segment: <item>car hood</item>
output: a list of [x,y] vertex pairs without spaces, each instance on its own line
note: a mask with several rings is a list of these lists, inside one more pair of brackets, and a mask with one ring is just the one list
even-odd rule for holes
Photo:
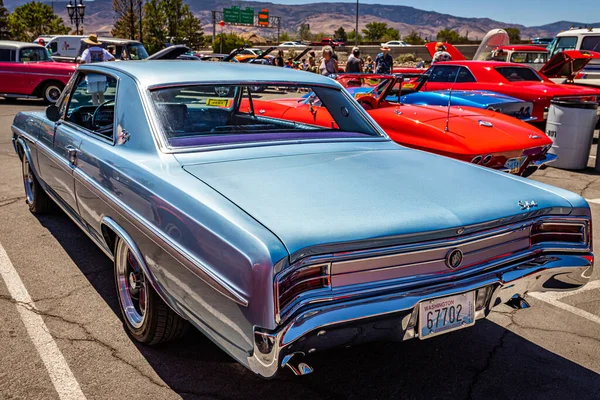
[[540,73],[550,78],[567,77],[568,79],[572,79],[593,59],[600,59],[600,53],[589,51],[570,50],[557,53],[540,69]]
[[211,158],[204,162],[181,162],[185,170],[214,189],[239,207],[275,234],[284,243],[291,255],[291,262],[311,254],[379,246],[392,243],[420,240],[414,235],[432,233],[493,221],[509,217],[518,219],[528,212],[519,206],[519,201],[536,201],[536,211],[549,208],[569,213],[573,204],[566,199],[576,195],[546,185],[443,157],[405,148],[386,141],[360,147],[355,143],[321,145],[317,144],[274,146],[267,149],[251,148],[239,153],[241,157],[218,161]]

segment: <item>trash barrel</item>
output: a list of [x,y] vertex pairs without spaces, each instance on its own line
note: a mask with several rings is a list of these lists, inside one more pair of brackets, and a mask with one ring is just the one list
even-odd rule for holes
[[597,111],[599,103],[583,101],[553,100],[549,109],[546,127],[546,134],[552,139],[553,143],[549,153],[556,155],[558,159],[552,163],[552,167],[571,170],[578,170],[585,169],[587,166],[595,126],[598,119]]

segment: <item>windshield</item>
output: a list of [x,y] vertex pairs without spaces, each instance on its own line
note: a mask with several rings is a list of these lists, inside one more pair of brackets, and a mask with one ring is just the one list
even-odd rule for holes
[[30,62],[49,61],[53,61],[48,52],[46,48],[36,46],[36,47],[21,48],[20,53],[19,60],[22,62]]
[[525,81],[542,81],[541,77],[531,68],[519,67],[497,67],[496,70],[506,79],[510,82]]
[[142,44],[133,44],[127,46],[128,51],[129,55],[129,60],[140,60],[148,58],[148,54],[146,50]]
[[382,135],[368,122],[356,105],[338,89],[330,88],[302,86],[293,84],[285,87],[262,85],[199,85],[151,90],[151,96],[164,134],[170,147],[188,147],[262,141],[344,138],[362,138]]
[[383,93],[387,90],[388,86],[393,82],[389,77],[380,77],[374,76],[370,77],[358,74],[359,75],[349,74],[343,74],[338,76],[335,78],[351,95],[351,96],[358,100],[362,97],[369,96],[379,99]]
[[578,38],[575,36],[562,36],[564,37],[559,37],[553,45],[552,51],[552,55],[556,54],[556,53],[568,50],[575,50],[577,46],[577,42]]

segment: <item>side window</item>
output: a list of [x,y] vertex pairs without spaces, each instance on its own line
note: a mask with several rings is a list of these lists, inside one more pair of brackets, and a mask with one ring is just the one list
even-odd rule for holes
[[65,103],[68,103],[65,120],[77,125],[100,136],[105,139],[112,140],[114,128],[114,113],[117,83],[117,79],[108,75],[97,73],[80,73],[76,79],[71,92],[65,100]]
[[58,46],[57,42],[54,42],[50,43],[49,47],[53,54],[57,53],[58,51]]
[[434,82],[455,83],[453,82],[461,83],[476,82],[476,80],[470,71],[466,68],[458,66],[436,66],[432,67],[428,81],[430,82]]
[[14,58],[14,51],[9,49],[0,49],[0,62],[8,62],[15,61]]
[[555,49],[554,48],[553,54],[557,52],[559,52],[567,50],[574,50],[576,49],[577,41],[578,37],[568,37],[564,36],[566,37],[560,37],[557,42]]
[[594,51],[600,52],[600,36],[588,36],[583,38],[582,44],[581,46],[581,50],[585,50]]
[[510,62],[519,63],[525,63],[527,60],[527,53],[521,52],[513,52],[511,56]]

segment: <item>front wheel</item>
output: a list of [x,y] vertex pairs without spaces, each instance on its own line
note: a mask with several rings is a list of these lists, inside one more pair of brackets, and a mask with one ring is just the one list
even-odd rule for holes
[[149,282],[142,269],[138,260],[125,241],[119,239],[115,246],[114,269],[116,287],[125,327],[134,339],[142,343],[151,345],[166,342],[183,336],[189,327],[188,323],[173,311],[158,295]]
[[59,98],[61,94],[64,87],[61,83],[55,82],[47,82],[42,88],[42,98],[46,104],[54,104]]
[[23,153],[22,164],[22,171],[26,200],[30,211],[35,214],[43,214],[49,212],[51,209],[51,200],[39,183],[33,172],[27,156]]

